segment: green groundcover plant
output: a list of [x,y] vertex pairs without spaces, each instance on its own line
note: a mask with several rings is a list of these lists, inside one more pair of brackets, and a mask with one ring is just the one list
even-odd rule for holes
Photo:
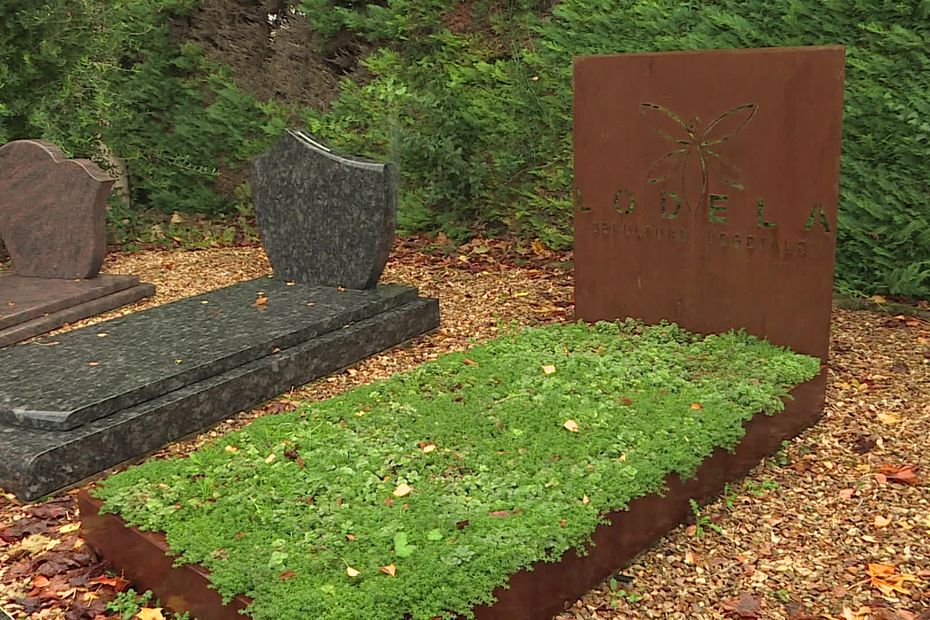
[[210,569],[212,585],[227,599],[239,593],[253,599],[248,611],[253,618],[389,619],[469,616],[474,605],[492,601],[492,592],[513,573],[541,561],[556,561],[570,548],[582,549],[606,513],[624,508],[636,497],[662,491],[667,474],[689,477],[715,447],[734,448],[743,434],[742,424],[756,412],[777,413],[791,387],[816,376],[820,362],[737,332],[699,337],[670,324],[648,326],[629,320],[615,323],[569,324],[517,330],[465,352],[450,354],[405,373],[284,414],[265,417],[185,457],[151,461],[105,480],[94,492],[105,501],[104,509],[145,530],[163,531],[179,562],[198,562]]

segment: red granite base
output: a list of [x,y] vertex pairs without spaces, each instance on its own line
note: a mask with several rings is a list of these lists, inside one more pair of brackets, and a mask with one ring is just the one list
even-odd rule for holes
[[154,285],[141,283],[137,277],[122,275],[102,275],[88,279],[57,279],[24,277],[16,275],[1,275],[0,280],[0,348],[53,330],[63,326],[134,302],[154,295]]
[[[633,500],[627,510],[608,514],[610,524],[598,526],[593,536],[594,543],[583,558],[570,551],[557,563],[539,563],[530,571],[521,571],[511,576],[508,588],[495,591],[497,603],[474,609],[477,620],[543,620],[551,617],[634,558],[641,551],[686,519],[691,512],[690,498],[705,502],[721,492],[725,484],[743,477],[763,458],[776,452],[784,440],[791,438],[819,419],[824,403],[825,371],[816,378],[794,389],[784,411],[774,416],[756,415],[745,424],[746,434],[733,453],[718,449],[699,467],[694,477],[684,481],[673,475],[667,478],[668,490],[662,495],[650,495]],[[241,596],[224,606],[218,593],[210,589],[207,570],[195,565],[174,566],[163,535],[143,532],[129,527],[118,516],[98,514],[101,503],[83,490],[79,496],[83,535],[87,541],[140,589],[153,591],[167,608],[180,612],[188,611],[199,620],[231,620],[243,618],[238,612],[249,603]]]

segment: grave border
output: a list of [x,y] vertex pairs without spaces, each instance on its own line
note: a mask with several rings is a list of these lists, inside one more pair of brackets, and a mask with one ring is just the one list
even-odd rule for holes
[[[610,524],[598,525],[583,557],[571,550],[555,563],[539,562],[510,576],[507,587],[495,589],[496,604],[474,607],[476,620],[545,620],[562,611],[566,603],[576,600],[677,526],[692,513],[691,498],[704,504],[721,492],[725,484],[742,478],[764,458],[777,452],[783,441],[792,438],[822,417],[827,369],[823,367],[816,378],[794,387],[783,411],[772,415],[758,413],[743,424],[746,433],[732,452],[717,448],[698,468],[693,477],[683,481],[676,475],[667,476],[665,493],[647,495],[631,501],[627,510],[607,514]],[[188,611],[200,620],[231,620],[244,618],[239,612],[249,603],[247,597],[239,596],[225,606],[219,594],[209,587],[209,573],[203,566],[190,564],[175,566],[162,533],[143,532],[127,525],[117,514],[99,514],[103,502],[91,496],[89,488],[78,493],[83,537],[131,581],[144,590],[152,590],[166,607],[177,612]]]

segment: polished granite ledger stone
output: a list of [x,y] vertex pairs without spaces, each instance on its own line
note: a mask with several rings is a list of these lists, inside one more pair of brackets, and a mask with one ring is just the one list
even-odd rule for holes
[[0,421],[8,424],[52,430],[68,430],[237,367],[416,299],[417,290],[389,284],[362,291],[298,285],[273,278],[259,278],[68,332],[50,339],[0,350]]
[[155,286],[145,283],[140,284],[138,277],[123,275],[101,275],[88,279],[58,279],[27,277],[11,274],[0,276],[0,347],[4,347],[53,330],[66,324],[84,319],[134,302],[152,296]]
[[173,441],[204,429],[243,410],[253,407],[290,389],[348,366],[364,358],[435,329],[439,324],[439,308],[436,299],[418,298],[404,296],[401,304],[353,323],[349,323],[290,347],[271,352],[265,356],[67,431],[22,427],[0,421],[0,487],[28,502],[80,482],[110,468],[146,455]]

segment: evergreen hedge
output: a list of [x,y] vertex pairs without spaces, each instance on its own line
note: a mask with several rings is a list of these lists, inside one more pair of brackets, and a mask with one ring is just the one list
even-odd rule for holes
[[392,0],[376,4],[345,0],[303,0],[302,6],[313,27],[324,36],[348,31],[377,45],[366,62],[374,77],[363,84],[345,82],[341,98],[325,113],[259,102],[235,86],[227,70],[206,61],[195,48],[171,41],[168,19],[189,9],[200,0],[42,0],[10,0],[12,9],[0,15],[0,140],[43,135],[79,155],[93,154],[101,140],[129,163],[135,212],[114,211],[114,218],[136,217],[138,210],[191,211],[220,216],[248,208],[248,189],[241,172],[248,157],[265,149],[284,127],[302,117],[311,130],[340,149],[398,161],[403,175],[400,222],[406,229],[439,230],[460,239],[476,229],[540,239],[554,248],[571,244],[571,59],[574,55],[656,50],[842,44],[848,47],[837,279],[840,289],[930,297],[930,99],[930,0],[784,0],[777,2],[733,0],[563,0],[555,4],[548,0]]

